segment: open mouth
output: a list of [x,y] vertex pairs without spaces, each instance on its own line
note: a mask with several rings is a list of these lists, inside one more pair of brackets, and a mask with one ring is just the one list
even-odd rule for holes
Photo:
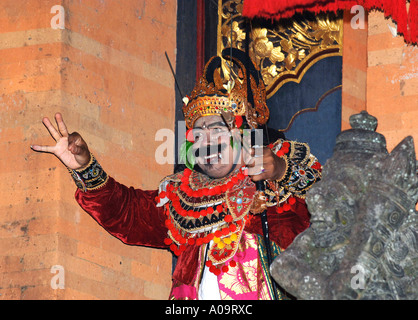
[[209,163],[216,162],[213,160],[216,160],[217,163],[217,160],[221,160],[222,159],[222,155],[220,151],[219,153],[212,154],[204,157],[203,158],[205,161],[205,163]]
[[197,156],[203,159],[204,164],[216,163],[220,160],[222,160],[222,154],[225,149],[226,149],[227,145],[225,144],[220,144],[216,146],[212,145],[200,148],[197,151]]

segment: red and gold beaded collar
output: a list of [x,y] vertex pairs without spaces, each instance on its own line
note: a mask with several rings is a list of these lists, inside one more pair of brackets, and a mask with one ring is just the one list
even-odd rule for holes
[[166,187],[165,191],[160,192],[159,199],[163,199],[167,197],[169,201],[165,204],[167,218],[165,222],[168,229],[168,236],[165,242],[176,255],[182,254],[188,246],[193,245],[211,244],[208,253],[208,265],[211,271],[216,274],[226,270],[236,252],[240,240],[256,189],[254,184],[248,176],[244,175],[242,169],[237,170],[227,177],[220,179],[212,179],[205,175],[192,170],[186,169],[181,176],[177,175],[176,181],[171,181]]

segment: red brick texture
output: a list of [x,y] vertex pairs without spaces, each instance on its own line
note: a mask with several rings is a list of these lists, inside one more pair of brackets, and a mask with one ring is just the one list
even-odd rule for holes
[[367,82],[366,84],[367,74],[367,14],[365,17],[365,29],[353,29],[351,26],[351,22],[354,17],[355,16],[348,11],[344,11],[343,39],[343,58],[342,101],[342,131],[351,128],[349,124],[349,117],[354,114],[366,109]]
[[407,45],[401,36],[392,36],[389,27],[396,28],[395,24],[389,19],[385,19],[379,11],[373,11],[369,15],[368,54],[367,89],[367,111],[378,118],[378,131],[386,136],[389,152],[405,137],[411,134],[415,141],[416,150],[418,150],[418,127],[417,123],[418,115],[418,46]]
[[[155,150],[160,143],[154,139],[156,131],[163,128],[174,129],[174,82],[164,52],[175,62],[176,28],[176,1],[135,0],[117,1],[101,1],[3,0],[0,9],[0,140],[0,193],[0,299],[167,299],[171,283],[171,256],[168,252],[146,248],[127,246],[109,235],[76,204],[74,198],[75,187],[66,169],[53,155],[37,154],[30,150],[30,144],[53,144],[52,139],[41,122],[42,116],[52,117],[58,111],[62,113],[70,131],[79,131],[107,172],[124,184],[149,189],[157,188],[160,178],[172,172],[172,165],[158,165],[154,158]],[[65,11],[65,29],[52,29],[50,20],[56,15],[50,11],[54,5],[61,5]],[[53,289],[51,268],[55,265],[64,267],[65,289]]]
[[411,135],[415,141],[416,150],[418,150],[418,128],[416,119],[418,118],[418,51],[416,46],[407,45],[402,36],[391,33],[391,28],[396,30],[396,24],[390,19],[385,19],[383,13],[375,10],[368,13],[366,29],[351,29],[350,20],[352,16],[349,12],[345,12],[344,23],[343,83],[342,110],[342,129],[350,128],[348,120],[351,115],[360,111],[364,110],[378,118],[378,126],[377,131],[385,135],[389,152],[405,137]]

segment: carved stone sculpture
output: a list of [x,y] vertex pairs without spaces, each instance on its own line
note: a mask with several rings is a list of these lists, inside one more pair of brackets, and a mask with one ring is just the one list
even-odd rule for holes
[[342,132],[338,137],[332,158],[324,165],[322,179],[308,193],[306,199],[311,215],[311,226],[297,237],[287,250],[278,256],[271,266],[271,274],[280,286],[298,299],[418,299],[418,215],[415,209],[418,197],[418,182],[413,137],[407,137],[388,155],[385,138],[374,131],[377,125],[377,119],[363,112],[350,118],[352,129]]

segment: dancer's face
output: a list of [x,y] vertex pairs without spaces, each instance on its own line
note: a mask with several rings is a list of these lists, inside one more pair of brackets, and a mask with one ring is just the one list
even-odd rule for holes
[[240,162],[237,153],[231,146],[231,137],[238,130],[233,130],[229,131],[227,126],[221,116],[215,115],[201,117],[196,120],[192,131],[195,143],[194,141],[193,149],[196,156],[196,163],[204,173],[213,178],[221,178],[227,175],[234,167],[234,162]]

